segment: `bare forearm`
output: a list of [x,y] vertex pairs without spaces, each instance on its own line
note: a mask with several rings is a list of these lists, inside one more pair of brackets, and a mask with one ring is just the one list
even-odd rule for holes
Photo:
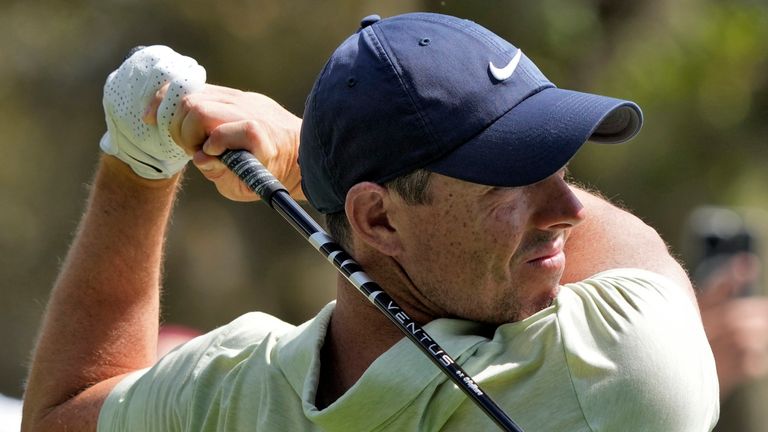
[[[51,295],[34,355],[25,400],[25,428],[29,427],[96,384],[118,375],[151,365],[154,360],[159,317],[159,290],[162,252],[167,223],[174,197],[178,179],[151,181],[139,179],[121,162],[105,156],[95,179],[87,209]],[[96,388],[106,391],[110,389],[102,385]]]

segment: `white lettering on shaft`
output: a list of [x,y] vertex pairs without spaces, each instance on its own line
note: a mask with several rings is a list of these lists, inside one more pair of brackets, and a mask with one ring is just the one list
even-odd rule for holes
[[[444,366],[448,366],[454,363],[453,359],[449,356],[447,354],[443,354],[439,359],[439,360]],[[463,374],[459,375],[462,376],[463,376]]]
[[[386,308],[390,311],[398,310],[393,315],[396,320],[413,336],[417,338],[422,345],[426,347],[429,352],[438,362],[447,367],[455,363],[451,357],[442,350],[424,330],[418,327],[405,312],[400,309],[394,302],[390,301]],[[463,377],[466,384],[475,394],[482,395],[483,393],[470,377],[469,377],[458,371],[459,378]],[[378,291],[371,295],[380,293]],[[430,342],[432,344],[425,345]]]
[[428,348],[431,353],[436,356],[443,352],[439,347],[437,344],[433,343]]
[[395,318],[402,324],[406,323],[404,322],[409,318],[403,312],[399,312],[395,314]]
[[465,376],[463,380],[467,387],[473,391],[476,395],[480,396],[484,394],[480,389],[478,385],[473,381],[471,377],[467,376]]
[[411,322],[410,322],[406,324],[406,328],[411,334],[416,335],[421,329],[417,327],[415,323]]

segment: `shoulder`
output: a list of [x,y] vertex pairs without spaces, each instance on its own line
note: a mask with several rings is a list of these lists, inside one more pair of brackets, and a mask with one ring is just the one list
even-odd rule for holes
[[697,308],[688,299],[679,287],[679,283],[668,277],[652,271],[636,268],[619,268],[601,272],[581,281],[567,284],[562,286],[556,302],[563,308],[576,308],[584,312],[593,312],[603,314],[619,313],[623,315],[632,310],[638,313],[649,313],[660,307],[672,307],[680,313],[686,315],[698,315]]
[[[595,430],[705,430],[713,425],[718,413],[718,395],[715,365],[697,309],[671,279],[649,271],[636,269],[618,269],[601,273],[587,280],[563,286],[556,305],[568,369],[585,417]],[[623,425],[611,423],[617,419],[616,412],[627,412],[622,418]]]
[[249,355],[260,348],[264,341],[271,338],[276,339],[296,327],[268,314],[257,312],[252,312],[241,316],[231,322],[197,338],[193,339],[167,354],[150,370],[150,374],[166,374],[175,375],[191,373],[197,375],[206,369],[210,369],[212,364],[217,364],[216,369],[221,370],[222,362],[218,357],[225,357],[230,369],[237,364],[237,360]]
[[296,327],[268,314],[257,312],[252,312],[241,316],[233,321],[208,333],[191,340],[162,358],[155,367],[159,371],[167,371],[172,374],[176,370],[187,372],[191,367],[196,373],[207,368],[213,363],[217,362],[217,357],[239,358],[252,352],[260,347],[265,340],[272,338],[277,339],[282,335]]
[[172,425],[178,425],[181,420],[200,414],[194,407],[212,404],[219,388],[227,385],[226,379],[246,362],[260,356],[269,357],[269,348],[274,345],[265,342],[271,339],[275,340],[296,327],[267,314],[255,312],[243,315],[230,323],[189,341],[166,355],[150,368],[127,375],[111,392],[100,410],[99,425],[100,430],[133,430],[139,423],[150,430],[173,430]]
[[275,336],[283,334],[295,328],[295,326],[285,322],[271,315],[260,312],[251,312],[239,317],[228,324],[217,329],[211,332],[201,340],[203,347],[207,344],[211,346],[217,346],[237,348],[238,347],[246,347],[260,342],[267,337],[271,335]]

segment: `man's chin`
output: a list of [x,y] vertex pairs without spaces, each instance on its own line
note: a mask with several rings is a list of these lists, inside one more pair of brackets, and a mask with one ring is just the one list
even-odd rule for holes
[[552,306],[559,292],[559,285],[555,284],[547,291],[533,298],[524,305],[523,305],[519,311],[518,321],[529,317],[540,311]]

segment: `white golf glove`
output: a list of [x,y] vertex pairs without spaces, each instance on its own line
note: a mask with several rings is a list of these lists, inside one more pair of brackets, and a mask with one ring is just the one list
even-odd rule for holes
[[[192,58],[178,54],[167,46],[156,45],[142,48],[132,53],[119,68],[109,75],[104,86],[103,103],[108,131],[101,138],[100,147],[103,151],[118,158],[127,164],[140,176],[151,179],[168,178],[180,171],[191,158],[172,139],[169,130],[171,120],[181,99],[186,95],[202,88],[206,80],[206,70]],[[170,86],[158,109],[156,125],[148,125],[141,119],[158,89],[170,81]]]

